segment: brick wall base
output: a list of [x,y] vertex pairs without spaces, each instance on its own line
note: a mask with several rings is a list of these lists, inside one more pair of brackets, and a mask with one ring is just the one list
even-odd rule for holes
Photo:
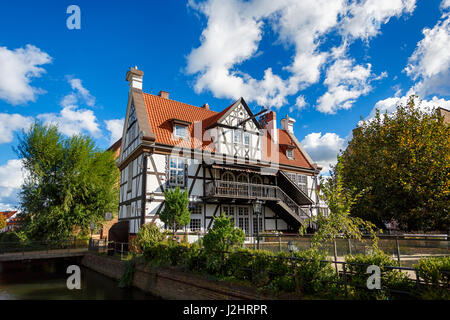
[[[233,283],[210,280],[203,276],[184,272],[176,267],[150,268],[137,264],[133,280],[133,286],[147,292],[164,299],[171,300],[239,300],[243,299],[260,300],[291,299],[299,299],[299,296],[294,294],[285,294],[277,296],[266,293],[261,293],[255,288]],[[83,265],[93,270],[110,277],[119,280],[124,272],[124,262],[112,257],[101,256],[91,253],[87,253],[82,260]]]

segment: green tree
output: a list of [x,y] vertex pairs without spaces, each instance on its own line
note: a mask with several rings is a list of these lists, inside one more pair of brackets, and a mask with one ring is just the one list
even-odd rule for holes
[[214,218],[214,225],[203,238],[203,243],[204,247],[207,252],[228,252],[233,248],[238,247],[242,245],[245,239],[245,234],[243,230],[234,227],[234,224],[231,218],[226,217],[224,213],[219,217]]
[[358,217],[351,217],[350,212],[352,207],[357,200],[366,191],[364,190],[355,196],[344,188],[342,178],[343,165],[338,156],[338,161],[335,167],[330,172],[330,177],[325,179],[321,176],[321,190],[323,197],[329,208],[329,214],[325,216],[323,213],[319,212],[319,214],[308,219],[307,223],[302,226],[300,233],[306,233],[306,226],[311,222],[316,223],[318,227],[312,238],[312,242],[315,247],[318,247],[326,242],[334,240],[338,237],[359,239],[358,240],[363,241],[363,234],[370,234],[373,240],[372,245],[375,249],[378,243],[378,239],[376,235],[376,226],[372,223],[364,220]]
[[149,248],[154,246],[158,243],[164,240],[164,235],[156,224],[157,223],[147,223],[142,226],[139,230],[135,239],[135,245],[140,247],[141,250],[145,251]]
[[178,187],[172,189],[166,189],[164,192],[165,198],[165,202],[164,207],[160,215],[160,219],[168,226],[172,227],[173,235],[175,235],[176,230],[185,226],[189,224],[190,220],[190,212],[188,208],[189,198],[188,191],[186,190],[182,192],[180,188]]
[[383,228],[385,223],[395,219],[403,230],[447,230],[450,226],[449,204],[450,200],[450,128],[437,111],[425,112],[415,106],[415,96],[411,96],[407,104],[398,106],[394,114],[381,116],[378,110],[374,119],[362,122],[353,132],[353,136],[339,161],[343,164],[343,182],[346,189],[354,196],[365,190],[352,207],[351,212],[353,216],[364,218]]
[[6,227],[7,223],[6,224],[6,219],[4,215],[0,215],[0,230]]
[[31,239],[65,239],[71,237],[76,230],[87,232],[91,222],[97,223],[103,221],[105,212],[112,211],[117,207],[118,199],[118,189],[117,185],[118,173],[112,152],[102,152],[96,148],[91,138],[83,135],[75,135],[70,138],[65,138],[54,125],[42,125],[37,121],[28,132],[24,132],[19,139],[19,143],[15,151],[22,160],[23,166],[27,173],[25,181],[20,192],[20,204],[24,219],[23,229]]

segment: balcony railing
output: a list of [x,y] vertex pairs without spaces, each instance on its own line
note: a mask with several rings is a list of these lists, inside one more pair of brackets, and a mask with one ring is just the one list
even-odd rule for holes
[[207,182],[205,190],[207,197],[239,198],[251,199],[255,199],[257,198],[261,200],[277,201],[281,200],[283,202],[297,215],[305,218],[309,216],[305,211],[280,188],[278,186],[258,184],[235,182],[231,182],[219,180],[215,180],[214,182]]

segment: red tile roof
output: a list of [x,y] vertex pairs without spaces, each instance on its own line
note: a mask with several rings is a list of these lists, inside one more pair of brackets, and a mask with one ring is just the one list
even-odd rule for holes
[[0,212],[0,215],[2,215],[6,218],[4,219],[8,219],[16,213],[18,211],[3,211],[5,212]]
[[[214,111],[154,95],[143,93],[143,97],[151,130],[156,136],[156,143],[186,148],[199,149],[215,151],[214,146],[204,134],[206,129],[215,124],[234,104],[232,104],[225,109],[218,113]],[[283,130],[278,130],[279,140],[280,145],[275,146],[276,153],[271,153],[270,137],[266,131],[263,141],[263,150],[267,150],[267,154],[263,155],[263,160],[275,162],[282,164],[304,168],[312,169],[313,168],[301,151],[292,140],[287,132]],[[172,119],[176,119],[192,123],[188,127],[188,131],[190,135],[190,139],[173,138],[173,128]],[[294,160],[286,158],[285,145],[292,145],[294,148]],[[194,135],[194,128],[196,125],[201,126],[203,141],[199,141]]]

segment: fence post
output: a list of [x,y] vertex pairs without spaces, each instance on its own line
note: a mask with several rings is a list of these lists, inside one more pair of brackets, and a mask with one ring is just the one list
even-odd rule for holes
[[278,240],[279,248],[279,252],[283,251],[282,250],[281,238],[281,234],[278,234]]
[[400,249],[398,236],[397,235],[396,239],[397,255],[399,267],[401,264]]
[[348,244],[349,254],[352,255],[351,243],[351,239],[349,237],[348,240]]
[[345,297],[348,297],[347,279],[346,268],[346,264],[344,261],[343,265],[343,269],[344,283],[344,287]]
[[334,237],[333,241],[334,251],[334,256],[335,264],[336,272],[338,273],[337,255],[337,249],[336,240]]
[[121,243],[121,261],[123,258],[123,243]]

